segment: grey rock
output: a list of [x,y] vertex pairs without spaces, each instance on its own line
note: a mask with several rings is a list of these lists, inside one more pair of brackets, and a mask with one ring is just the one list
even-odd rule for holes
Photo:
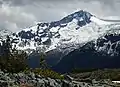
[[71,87],[68,81],[64,80],[62,82],[62,87]]
[[1,71],[0,72],[0,87],[19,87],[17,86],[21,83],[21,79],[25,81],[26,83],[34,85],[36,87],[115,87],[115,86],[109,79],[107,80],[103,79],[103,80],[96,81],[94,78],[91,82],[92,83],[87,82],[83,80],[83,82],[79,81],[75,81],[73,77],[72,80],[71,77],[67,76],[67,78],[69,78],[71,79],[66,80],[68,79],[62,80],[58,79],[54,79],[48,78],[50,77],[45,78],[39,75],[35,75],[34,73],[24,74],[26,73],[21,73],[15,74],[15,73],[13,74],[9,73],[5,73]]
[[69,75],[64,75],[64,78],[67,80],[72,81],[74,78]]
[[8,83],[4,81],[0,81],[0,87],[8,87]]
[[35,74],[31,72],[29,75],[31,79],[35,79]]
[[0,75],[4,75],[4,72],[0,70]]

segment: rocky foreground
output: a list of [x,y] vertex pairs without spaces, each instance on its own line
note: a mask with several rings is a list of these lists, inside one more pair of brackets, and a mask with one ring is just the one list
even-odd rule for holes
[[[64,80],[56,79],[52,79],[48,77],[46,78],[39,75],[35,75],[34,73],[26,73],[28,74],[22,73],[16,73],[18,74],[14,73],[13,74],[9,73],[5,73],[1,71],[0,72],[0,87],[120,87],[116,85],[118,84],[112,83],[112,81],[108,80],[102,80],[98,81],[94,80],[89,81],[91,80],[75,81],[74,78],[69,77],[71,76],[66,75]],[[26,86],[23,84],[27,84]]]

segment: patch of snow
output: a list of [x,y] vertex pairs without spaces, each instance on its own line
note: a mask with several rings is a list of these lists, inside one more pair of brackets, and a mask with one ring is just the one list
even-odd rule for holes
[[53,27],[49,30],[52,32],[57,32],[60,27],[58,25],[57,27]]
[[42,42],[48,41],[46,40],[50,39],[47,37],[43,37],[41,38]]
[[111,81],[114,83],[120,83],[120,81]]
[[114,24],[114,22],[109,22],[101,20],[93,16],[90,18],[91,21],[99,25],[105,25]]

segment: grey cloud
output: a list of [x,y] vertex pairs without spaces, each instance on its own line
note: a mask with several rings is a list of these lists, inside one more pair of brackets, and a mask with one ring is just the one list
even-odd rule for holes
[[118,0],[3,0],[3,2],[5,2],[9,3],[13,5],[25,5],[29,4],[38,3],[45,2],[46,3],[47,2],[52,3],[57,2],[61,3],[70,2],[76,2],[74,1],[78,2],[82,2],[81,1],[85,2],[98,1],[104,4],[109,5],[113,5],[115,3],[119,3],[120,1]]
[[3,28],[8,29],[12,31],[17,31],[20,27],[25,28],[25,26],[26,26],[30,25],[34,23],[35,20],[36,22],[36,19],[34,15],[26,12],[24,11],[19,7],[11,7],[8,5],[2,5],[0,9],[0,28],[1,28],[5,29]]
[[35,22],[40,22],[38,21],[45,22],[52,21],[61,19],[63,17],[71,13],[81,9],[85,10],[99,17],[103,17],[116,16],[114,17],[119,18],[120,10],[119,11],[120,5],[120,0],[0,0],[0,28],[6,28],[13,31],[17,31],[18,30],[29,26],[34,25]]

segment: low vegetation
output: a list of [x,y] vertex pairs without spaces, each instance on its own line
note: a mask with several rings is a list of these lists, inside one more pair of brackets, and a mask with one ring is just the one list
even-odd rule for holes
[[60,80],[65,79],[63,78],[65,77],[60,74],[50,69],[45,69],[35,68],[37,69],[32,69],[24,70],[24,74],[25,72],[26,74],[30,72],[34,72],[37,76],[38,75],[45,77],[49,77],[53,79],[62,79]]
[[87,78],[91,79],[95,79],[97,80],[104,79],[109,79],[117,81],[120,81],[120,69],[76,69],[72,71],[71,74],[73,76],[78,79],[89,79]]

